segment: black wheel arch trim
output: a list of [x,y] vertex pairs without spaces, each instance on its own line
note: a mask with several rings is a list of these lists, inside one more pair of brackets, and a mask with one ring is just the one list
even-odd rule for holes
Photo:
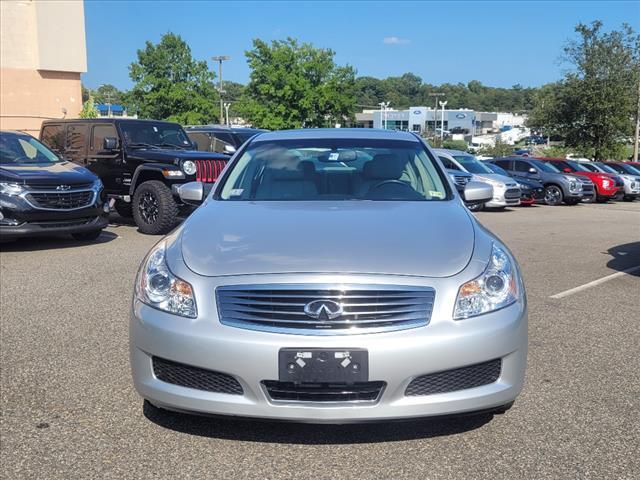
[[[163,181],[169,186],[174,183],[180,183],[183,181],[187,181],[187,176],[178,165],[165,163],[146,163],[137,167],[132,177],[129,189],[129,195],[133,196],[136,188],[139,183],[139,178],[147,173],[159,174]],[[163,170],[167,170],[178,171],[182,173],[183,177],[184,178],[166,179],[162,173]]]

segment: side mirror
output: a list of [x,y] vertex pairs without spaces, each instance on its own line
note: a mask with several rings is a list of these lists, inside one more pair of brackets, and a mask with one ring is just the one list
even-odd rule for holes
[[200,205],[204,198],[204,187],[202,182],[190,182],[182,184],[174,185],[173,187],[176,193],[183,203],[193,205]]
[[233,154],[236,152],[236,148],[234,146],[227,144],[225,145],[224,146],[224,153],[227,154]]
[[113,150],[117,149],[117,145],[118,143],[117,138],[113,137],[105,137],[103,140],[103,150]]
[[467,204],[479,204],[489,202],[493,197],[493,187],[486,183],[474,181],[470,181],[465,186],[463,194],[464,200]]
[[572,170],[569,168],[567,167],[563,169],[563,172],[566,173],[572,173]]
[[530,169],[529,167],[528,173],[534,174],[538,173],[537,169],[536,169],[532,167]]

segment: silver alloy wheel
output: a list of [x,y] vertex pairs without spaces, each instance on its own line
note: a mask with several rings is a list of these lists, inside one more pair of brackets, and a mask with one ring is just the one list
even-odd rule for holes
[[549,205],[555,206],[561,203],[563,195],[561,189],[556,186],[552,185],[545,188],[545,202]]

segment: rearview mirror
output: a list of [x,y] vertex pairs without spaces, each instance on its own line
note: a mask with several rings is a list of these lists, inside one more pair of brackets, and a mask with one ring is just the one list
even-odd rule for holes
[[174,190],[182,202],[192,205],[197,205],[201,204],[204,198],[204,187],[202,182],[190,182],[182,184],[172,186]]
[[117,138],[113,137],[105,137],[103,140],[103,149],[106,150],[113,150],[117,149]]
[[534,174],[538,173],[537,169],[536,169],[532,167],[530,169],[529,167],[528,173]]
[[470,181],[465,186],[463,194],[464,200],[467,204],[479,204],[489,202],[493,197],[493,187],[486,183],[474,181]]

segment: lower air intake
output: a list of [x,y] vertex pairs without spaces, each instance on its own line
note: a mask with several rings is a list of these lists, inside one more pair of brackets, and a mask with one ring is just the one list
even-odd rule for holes
[[405,396],[421,396],[442,393],[446,393],[473,388],[493,383],[497,381],[501,372],[501,359],[496,359],[490,361],[456,369],[439,372],[421,376],[416,378],[410,382],[405,392]]
[[152,358],[154,374],[160,380],[167,383],[189,388],[211,392],[239,395],[243,394],[242,387],[235,378],[227,374],[222,373],[186,365],[157,357]]

